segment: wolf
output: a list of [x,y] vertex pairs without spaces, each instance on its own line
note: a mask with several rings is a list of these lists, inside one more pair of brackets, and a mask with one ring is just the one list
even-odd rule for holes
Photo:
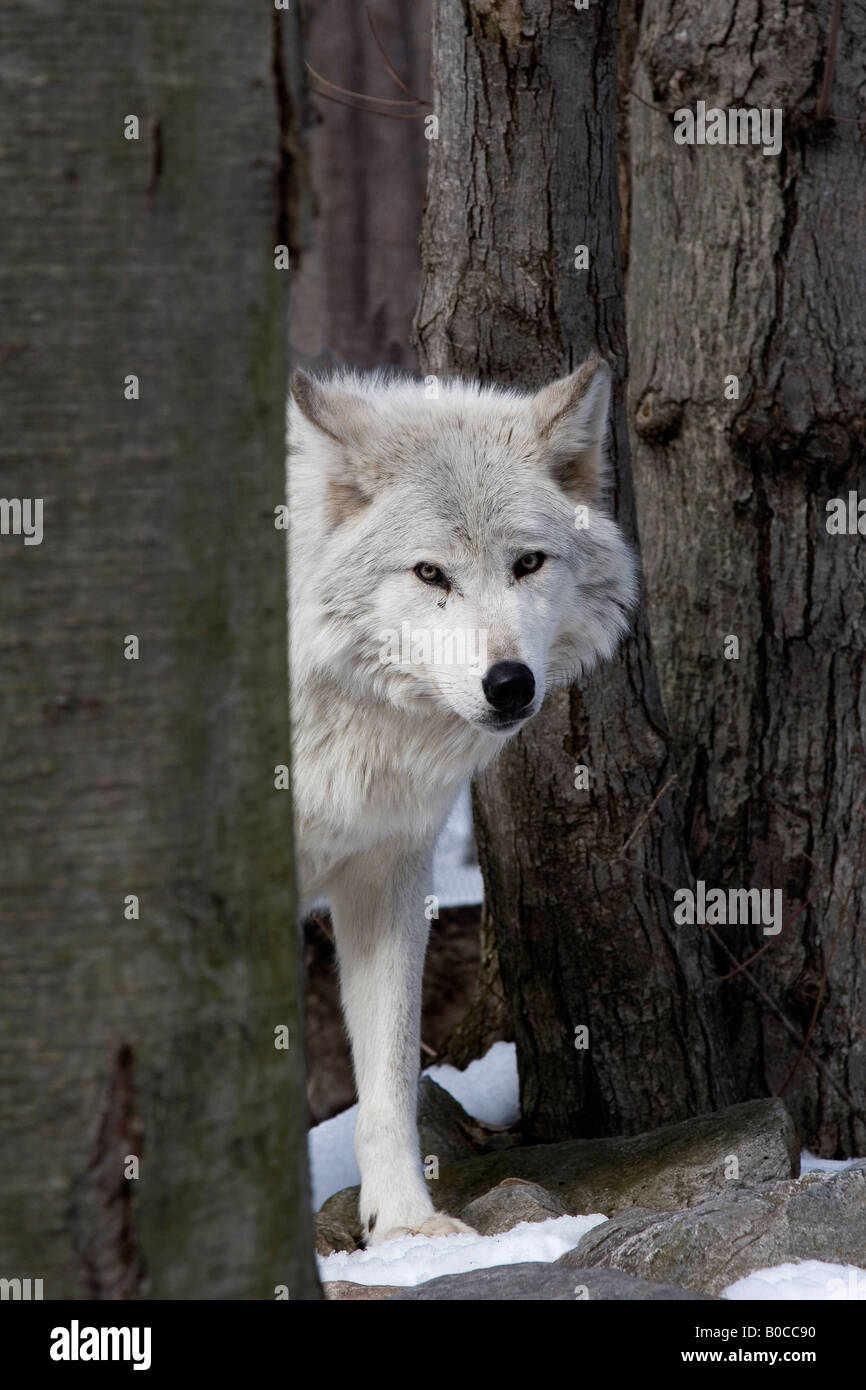
[[[297,864],[303,910],[327,901],[333,918],[343,1010],[350,1039],[359,1104],[354,1144],[361,1174],[360,1215],[366,1245],[374,1245],[412,1232],[433,1236],[470,1229],[435,1209],[421,1167],[416,1119],[422,977],[432,897],[431,862],[436,838],[460,790],[538,712],[549,689],[585,676],[600,659],[610,657],[627,628],[637,586],[633,551],[605,507],[605,439],[611,375],[604,361],[592,357],[577,370],[533,393],[457,379],[431,383],[346,370],[324,378],[296,371],[288,410],[289,610],[293,774]],[[455,641],[423,640],[444,631]]]

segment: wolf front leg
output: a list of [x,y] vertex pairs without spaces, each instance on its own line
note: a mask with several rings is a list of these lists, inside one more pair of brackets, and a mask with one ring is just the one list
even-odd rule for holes
[[425,897],[429,891],[431,848],[392,842],[350,860],[329,890],[336,939],[343,1007],[351,1041],[359,1105],[354,1144],[361,1174],[360,1213],[367,1244],[375,1244],[410,1233],[437,1235],[472,1229],[435,1211],[421,1167],[416,1114],[420,1043],[421,989],[429,923],[425,916]]

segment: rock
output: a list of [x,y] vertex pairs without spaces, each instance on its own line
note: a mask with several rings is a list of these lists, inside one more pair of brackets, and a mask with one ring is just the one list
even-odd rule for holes
[[335,1301],[375,1301],[391,1299],[396,1293],[403,1292],[398,1286],[376,1285],[366,1285],[345,1281],[329,1281],[322,1285],[324,1295],[326,1300]]
[[814,1259],[866,1267],[866,1161],[842,1173],[812,1173],[802,1179],[768,1183],[755,1187],[735,1183],[697,1206],[667,1214],[633,1207],[587,1233],[575,1248],[560,1258],[557,1265],[617,1268],[638,1277],[670,1282],[693,1290],[715,1294],[754,1270],[792,1261]]
[[331,1216],[324,1215],[320,1212],[315,1215],[315,1247],[318,1255],[326,1256],[336,1251],[353,1251],[359,1247],[360,1230],[357,1237],[338,1220]]
[[[635,1205],[656,1211],[672,1211],[697,1204],[731,1187],[725,1175],[730,1155],[737,1158],[741,1181],[751,1186],[796,1176],[799,1171],[799,1151],[795,1127],[781,1100],[755,1100],[635,1136],[561,1142],[555,1144],[514,1148],[442,1165],[438,1180],[430,1183],[436,1209],[457,1213],[509,1176],[537,1183],[559,1198],[568,1214],[604,1213],[609,1216]],[[336,1194],[323,1205],[322,1212],[355,1233],[358,1188]]]
[[800,1181],[794,1194],[788,1203],[787,1216],[791,1234],[793,1258],[814,1258],[851,1264],[866,1268],[866,1159],[841,1172],[815,1172]]
[[359,1187],[343,1189],[325,1201],[316,1216],[316,1228],[318,1233],[320,1221],[328,1232],[332,1229],[341,1230],[347,1233],[354,1243],[349,1248],[360,1248],[362,1239],[362,1229],[358,1209]]
[[538,1222],[568,1214],[561,1201],[537,1184],[518,1178],[506,1178],[493,1189],[468,1204],[460,1214],[460,1218],[480,1234],[486,1236],[501,1234],[512,1229],[522,1222]]
[[428,1077],[423,1077],[419,1085],[418,1120],[422,1157],[435,1156],[440,1163],[463,1159],[485,1151],[486,1147],[497,1133],[481,1122],[468,1115],[452,1096]]
[[505,1301],[584,1301],[601,1300],[644,1301],[695,1300],[703,1297],[679,1288],[634,1278],[614,1269],[584,1268],[565,1269],[559,1264],[525,1262],[440,1277],[410,1288],[401,1288],[391,1295],[393,1301]]

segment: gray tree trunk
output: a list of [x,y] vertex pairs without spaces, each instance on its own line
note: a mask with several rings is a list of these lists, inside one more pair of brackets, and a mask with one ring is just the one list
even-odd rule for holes
[[[487,903],[517,1044],[525,1128],[535,1139],[634,1131],[711,1108],[728,1100],[726,1060],[704,941],[697,930],[671,926],[670,894],[659,879],[687,886],[689,869],[677,815],[669,741],[643,608],[619,657],[584,686],[549,697],[541,715],[507,751],[477,789],[476,820]],[[423,244],[425,275],[416,326],[423,368],[536,386],[572,369],[597,345],[614,366],[616,381],[611,449],[618,518],[633,539],[636,531],[624,402],[626,352],[615,147],[615,4],[593,4],[586,12],[544,0],[445,0],[435,8],[433,73],[440,139],[432,144]],[[575,764],[590,766],[591,791],[574,791]],[[574,269],[574,247],[588,246],[590,270]],[[589,1050],[575,1048],[575,1027],[589,1026]]]
[[[845,4],[829,107],[839,121],[821,120],[817,111],[828,50],[829,5],[811,3],[734,18],[735,5],[664,1],[645,7],[633,87],[662,114],[631,101],[632,221],[628,308],[633,344],[630,405],[637,435],[635,471],[659,668],[686,796],[688,834],[694,871],[710,885],[782,889],[786,927],[777,938],[740,925],[725,933],[737,961],[765,947],[750,972],[811,1046],[862,1113],[866,1082],[866,753],[864,749],[866,538],[828,534],[826,503],[855,489],[865,498],[863,348],[866,337],[866,224],[863,207],[862,59],[866,34],[863,7]],[[783,1091],[810,1145],[827,1154],[863,1153],[866,1129],[847,1099],[812,1065],[741,972],[725,990],[737,1045],[737,1087],[741,1096]],[[670,113],[700,99],[709,106],[782,108],[784,143],[777,158],[753,146],[676,146]],[[739,660],[724,659],[727,635],[739,637]],[[739,377],[739,399],[725,399],[724,377]]]
[[[279,1284],[294,1298],[317,1297],[309,1214],[296,943],[292,907],[290,795],[274,788],[274,767],[288,755],[284,537],[273,525],[283,495],[287,274],[274,269],[274,247],[289,229],[291,100],[276,39],[283,16],[223,0],[202,13],[190,0],[161,0],[115,9],[108,24],[97,8],[11,2],[0,16],[5,116],[0,168],[4,214],[0,275],[4,497],[44,499],[43,543],[0,534],[3,616],[0,678],[2,918],[0,1272],[44,1279],[44,1298],[273,1298]],[[140,139],[124,139],[125,116],[139,116]],[[140,399],[124,399],[125,377],[139,377]],[[289,1051],[274,1046],[281,1024],[293,1035]],[[133,634],[141,643],[138,660],[124,658]]]

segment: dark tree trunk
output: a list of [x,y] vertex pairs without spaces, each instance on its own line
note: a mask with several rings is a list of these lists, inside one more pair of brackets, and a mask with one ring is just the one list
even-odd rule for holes
[[[732,23],[733,7],[663,1],[644,9],[631,114],[633,202],[629,310],[634,342],[630,404],[637,434],[636,479],[660,671],[686,797],[686,825],[694,869],[708,884],[782,889],[786,926],[776,938],[749,927],[727,928],[726,942],[737,961],[765,948],[749,972],[824,1061],[837,1086],[802,1051],[743,972],[733,978],[725,994],[737,1038],[737,1089],[742,1097],[782,1091],[811,1147],[840,1155],[864,1152],[866,1075],[866,751],[864,745],[866,538],[828,534],[826,504],[855,490],[865,498],[863,351],[866,331],[862,62],[866,29],[863,7],[845,5],[828,108],[839,120],[820,120],[819,103],[829,50],[830,4],[763,8],[752,21]],[[675,146],[670,112],[700,100],[709,106],[782,109],[784,141],[777,158],[751,146]],[[739,636],[739,661],[723,657],[725,636]],[[725,399],[724,377],[739,377],[739,399]]]
[[[43,544],[1,535],[3,630],[0,666],[0,796],[3,806],[0,948],[3,1154],[0,1263],[4,1277],[42,1277],[45,1298],[272,1298],[282,1284],[294,1299],[318,1296],[310,1228],[288,793],[275,790],[273,768],[288,756],[284,533],[274,528],[274,508],[283,501],[287,275],[274,268],[274,247],[288,233],[292,96],[281,66],[278,24],[294,43],[292,19],[227,0],[202,8],[183,0],[114,8],[109,23],[97,8],[10,2],[0,17],[5,115],[0,167],[4,213],[0,278],[4,497],[44,499]],[[124,139],[126,115],[138,115],[140,139]],[[127,376],[138,377],[140,399],[125,399]],[[274,1046],[281,1025],[292,1034],[288,1051]]]
[[[727,1066],[706,949],[698,930],[672,926],[670,892],[659,880],[686,887],[691,880],[677,813],[669,740],[651,653],[644,608],[619,656],[583,687],[550,696],[542,713],[484,778],[476,795],[476,818],[487,900],[518,1049],[525,1128],[536,1139],[635,1131],[711,1108],[728,1100]],[[544,0],[445,0],[435,8],[433,72],[440,137],[433,145],[423,240],[425,277],[416,325],[423,368],[536,386],[574,368],[596,345],[613,365],[616,379],[611,451],[619,521],[633,539],[636,533],[624,399],[626,351],[615,146],[615,4],[594,4],[585,12]],[[591,790],[574,791],[576,764],[591,768]],[[589,271],[572,268],[577,245],[589,247]],[[589,1050],[575,1048],[575,1028],[589,1027]]]
[[[389,72],[388,63],[410,92],[429,98],[430,0],[380,0],[370,5],[372,30],[360,0],[303,0],[309,63],[327,82],[362,95],[351,98],[311,76],[311,106],[317,117],[310,139],[316,212],[313,243],[303,256],[293,292],[292,345],[297,358],[317,363],[332,356],[365,369],[388,363],[412,370],[417,365],[408,339],[418,292],[418,242],[428,151],[423,118],[429,106],[412,107],[410,97]],[[385,97],[378,106],[365,97]]]

